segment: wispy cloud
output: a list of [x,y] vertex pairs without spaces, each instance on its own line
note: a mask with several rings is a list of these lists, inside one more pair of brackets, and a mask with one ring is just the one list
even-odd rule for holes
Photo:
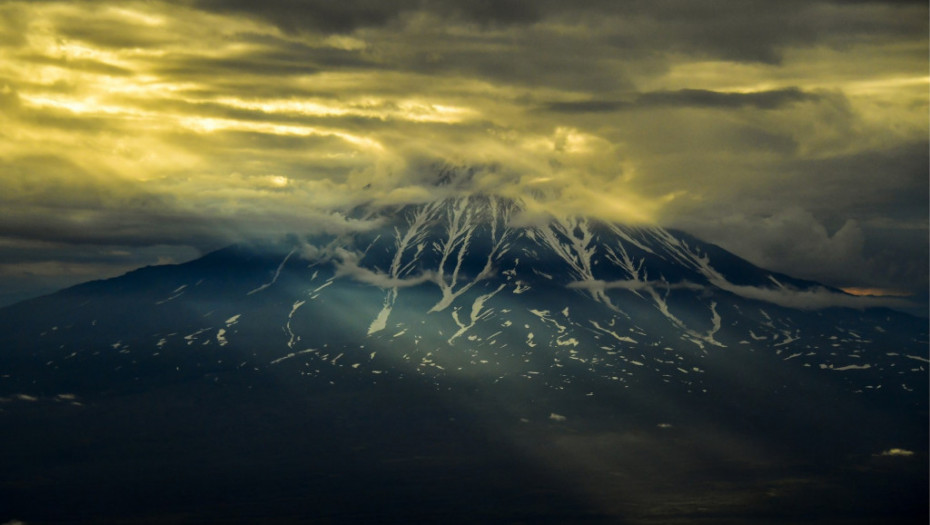
[[360,254],[340,248],[336,250],[334,260],[336,269],[335,277],[348,277],[359,282],[384,289],[413,287],[428,282],[436,282],[437,278],[434,272],[426,271],[412,276],[396,277],[361,266],[359,262],[361,258]]
[[640,110],[652,108],[684,108],[735,109],[749,108],[762,109],[776,109],[799,102],[817,102],[822,96],[815,93],[802,91],[794,86],[782,89],[745,92],[729,92],[701,89],[684,89],[672,91],[658,91],[638,94],[627,100],[592,100],[553,102],[546,105],[545,109],[559,113],[600,113],[623,110]]
[[769,288],[735,285],[731,284],[723,288],[727,291],[746,298],[763,301],[786,307],[804,310],[815,310],[834,307],[842,307],[860,309],[877,307],[896,308],[901,309],[912,308],[916,305],[908,300],[896,297],[880,297],[858,296],[851,295],[821,287],[801,290],[786,288]]
[[634,280],[604,281],[598,280],[576,281],[568,284],[569,288],[593,291],[624,290],[637,293],[651,289],[656,290],[701,290],[717,288],[744,298],[766,302],[790,308],[805,310],[816,310],[834,307],[840,307],[860,309],[879,307],[906,309],[915,307],[915,303],[899,297],[856,296],[822,287],[816,287],[801,290],[788,287],[774,288],[740,285],[734,284],[722,279],[713,279],[711,287],[685,281],[674,283],[662,281],[644,281]]
[[889,456],[906,457],[913,456],[914,452],[909,450],[898,448],[890,448],[892,449],[885,450],[880,453],[881,456]]

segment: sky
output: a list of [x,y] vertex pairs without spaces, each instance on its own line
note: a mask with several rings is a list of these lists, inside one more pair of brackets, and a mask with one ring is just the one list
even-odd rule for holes
[[930,85],[927,1],[753,0],[548,1],[354,0],[0,1],[0,306],[88,280],[115,276],[144,265],[183,262],[242,238],[291,232],[346,231],[359,227],[343,211],[363,203],[413,203],[435,198],[437,172],[450,167],[472,171],[467,190],[524,198],[540,209],[681,229],[772,270],[861,293],[906,296],[925,305],[928,286],[928,141]]

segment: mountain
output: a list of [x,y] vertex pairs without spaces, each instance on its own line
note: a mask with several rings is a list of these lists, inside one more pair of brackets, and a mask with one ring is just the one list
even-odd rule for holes
[[76,511],[93,521],[254,519],[331,522],[437,520],[472,522],[747,522],[751,521],[845,523],[858,519],[927,521],[928,345],[926,321],[889,309],[852,309],[852,297],[826,286],[765,270],[685,233],[652,226],[624,226],[581,217],[529,221],[517,202],[485,195],[358,212],[372,228],[359,232],[237,244],[185,264],[150,267],[0,309],[0,420],[7,429],[0,493],[9,496],[12,519],[51,521]]

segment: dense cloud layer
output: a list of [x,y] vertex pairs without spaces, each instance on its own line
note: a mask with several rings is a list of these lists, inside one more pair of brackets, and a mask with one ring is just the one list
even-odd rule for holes
[[656,222],[690,231],[769,268],[839,286],[927,293],[928,102],[926,2],[813,1],[563,1],[341,0],[295,1],[185,0],[172,2],[0,2],[0,304],[62,284],[119,273],[136,265],[184,259],[240,237],[294,231],[339,231],[366,226],[346,219],[342,212],[364,202],[417,202],[435,197],[438,172],[446,165],[471,168],[461,188],[528,198],[534,212],[591,213],[610,220]]

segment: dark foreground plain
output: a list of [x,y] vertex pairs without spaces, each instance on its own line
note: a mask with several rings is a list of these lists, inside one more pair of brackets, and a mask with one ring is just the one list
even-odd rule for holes
[[[881,456],[860,428],[842,442],[836,428],[796,435],[759,421],[728,420],[727,412],[683,413],[641,411],[559,418],[546,405],[515,407],[476,388],[464,393],[438,392],[427,384],[340,388],[334,384],[314,392],[274,379],[238,384],[235,377],[213,376],[147,391],[75,400],[47,398],[7,400],[0,415],[4,446],[0,450],[0,519],[30,523],[393,523],[424,522],[471,523],[814,523],[818,524],[927,523],[926,456]],[[584,413],[562,404],[562,412]],[[515,419],[514,410],[532,417]]]

